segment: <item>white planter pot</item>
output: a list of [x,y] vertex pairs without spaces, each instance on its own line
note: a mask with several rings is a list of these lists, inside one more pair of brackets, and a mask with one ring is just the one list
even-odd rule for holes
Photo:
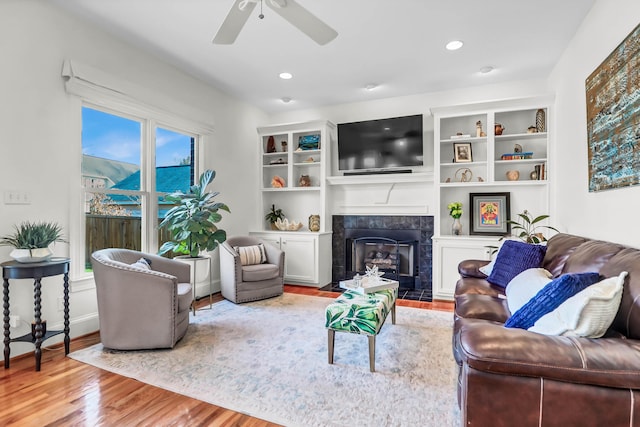
[[209,278],[210,274],[211,258],[208,256],[201,256],[194,258],[193,258],[186,255],[182,256],[177,256],[174,258],[175,260],[189,264],[191,267],[191,283],[196,285],[196,288],[199,285],[204,285],[209,286]]
[[49,248],[39,248],[35,249],[14,249],[10,254],[11,257],[17,261],[23,263],[33,263],[42,262],[46,261],[50,259],[53,253]]

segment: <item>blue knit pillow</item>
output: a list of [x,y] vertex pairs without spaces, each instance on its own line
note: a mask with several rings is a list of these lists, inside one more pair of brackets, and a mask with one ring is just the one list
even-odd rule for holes
[[546,251],[546,246],[526,243],[521,241],[512,240],[508,240],[503,243],[496,257],[495,263],[490,275],[487,279],[492,284],[505,288],[510,281],[517,275],[523,271],[532,268],[537,268],[541,267]]
[[510,317],[504,325],[506,327],[528,329],[535,324],[536,321],[546,314],[552,312],[566,300],[591,285],[599,281],[599,274],[594,272],[588,273],[565,274],[555,279],[549,283]]

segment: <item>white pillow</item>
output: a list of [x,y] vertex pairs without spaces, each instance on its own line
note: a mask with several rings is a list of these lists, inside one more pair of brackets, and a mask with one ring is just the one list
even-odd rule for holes
[[528,330],[547,335],[556,335],[598,338],[604,335],[616,316],[621,301],[624,282],[627,272],[623,272],[618,276],[605,279],[588,287],[564,302],[556,309],[542,317]]
[[145,258],[140,258],[139,260],[132,264],[130,266],[140,268],[146,270],[151,270],[149,263]]
[[541,290],[545,286],[552,281],[552,274],[548,271],[542,268],[532,268],[523,271],[514,277],[507,285],[505,291],[508,307],[511,313],[515,313],[519,309]]
[[265,249],[263,244],[259,243],[258,245],[247,246],[243,247],[234,247],[234,250],[238,253],[240,257],[241,265],[245,266],[265,263],[267,259]]

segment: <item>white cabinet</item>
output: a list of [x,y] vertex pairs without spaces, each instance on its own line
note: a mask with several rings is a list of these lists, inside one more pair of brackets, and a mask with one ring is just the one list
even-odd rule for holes
[[[503,220],[515,219],[517,214],[527,210],[535,216],[546,214],[552,215],[550,203],[551,186],[553,181],[552,136],[549,130],[553,115],[553,97],[537,97],[524,99],[499,101],[468,105],[434,108],[434,178],[436,206],[438,210],[434,216],[434,245],[433,268],[434,299],[451,299],[458,276],[457,265],[459,261],[470,258],[487,259],[486,248],[491,240],[496,241],[500,237],[474,233],[471,229],[474,214],[470,200],[471,193],[509,193],[510,210]],[[447,206],[454,201],[463,203],[462,235],[452,236],[452,221]],[[544,127],[539,130],[536,126],[540,116],[544,116]]]
[[249,234],[279,248],[285,252],[285,283],[307,285],[319,287],[325,286],[331,282],[331,233],[291,232],[253,232]]
[[433,237],[433,299],[448,300],[453,299],[454,292],[456,283],[459,278],[458,265],[461,261],[468,259],[490,260],[491,250],[489,246],[498,246],[498,237],[492,238],[458,237],[450,236],[448,237]]

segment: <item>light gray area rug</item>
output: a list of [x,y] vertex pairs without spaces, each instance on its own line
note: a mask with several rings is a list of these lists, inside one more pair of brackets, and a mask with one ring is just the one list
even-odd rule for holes
[[324,312],[331,299],[284,293],[281,297],[239,305],[224,301],[214,304],[212,309],[201,310],[193,317],[186,336],[171,350],[125,352],[105,350],[100,344],[69,354],[72,358],[118,374],[236,411],[288,426],[460,426],[459,413],[456,402],[456,366],[451,353],[452,314],[429,310],[397,307],[397,325],[392,325],[390,315],[376,340],[376,373],[369,373],[367,337],[354,334],[336,333],[334,366],[327,363],[327,332],[324,326]]

